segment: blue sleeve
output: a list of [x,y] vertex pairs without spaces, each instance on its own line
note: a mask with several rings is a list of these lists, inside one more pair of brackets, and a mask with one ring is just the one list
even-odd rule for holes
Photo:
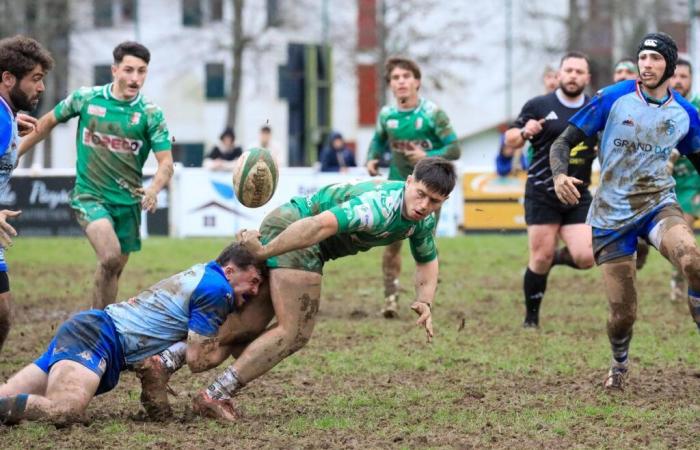
[[503,155],[499,152],[496,158],[496,171],[499,176],[506,176],[510,174],[512,167],[512,157],[507,157]]
[[0,107],[0,157],[4,155],[7,151],[10,145],[12,139],[13,131],[13,123],[8,111],[4,107]]
[[590,101],[569,120],[569,123],[575,126],[584,132],[589,137],[594,135],[604,129],[611,109],[613,105],[620,97],[636,90],[636,81],[630,80],[618,83],[600,90]]
[[188,324],[188,330],[203,336],[210,337],[215,336],[229,313],[232,312],[230,306],[231,292],[220,284],[214,284],[208,281],[206,274],[193,293],[190,302],[190,316]]
[[684,101],[679,102],[684,108],[689,116],[689,128],[687,133],[680,141],[677,146],[678,151],[683,155],[687,155],[700,152],[700,119],[698,115],[698,111],[693,107],[693,105]]

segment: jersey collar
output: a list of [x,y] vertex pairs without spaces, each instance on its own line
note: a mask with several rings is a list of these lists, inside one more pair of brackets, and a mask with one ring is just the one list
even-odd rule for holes
[[129,103],[129,106],[133,106],[138,103],[141,99],[142,95],[140,90],[137,96],[130,100],[122,100],[118,99],[112,94],[111,90],[113,83],[110,83],[103,86],[102,92],[104,97],[108,100],[112,100],[123,103]]
[[[641,82],[638,81],[635,85],[636,87],[636,92],[639,98],[648,106],[652,106],[647,100],[641,90]],[[659,105],[654,105],[654,107],[659,107],[659,108],[667,105],[673,101],[673,94],[671,90],[667,88],[668,96],[669,97],[663,104]]]

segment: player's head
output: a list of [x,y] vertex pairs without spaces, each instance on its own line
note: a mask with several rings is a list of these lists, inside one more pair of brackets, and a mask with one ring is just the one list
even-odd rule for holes
[[641,82],[647,88],[654,89],[660,86],[672,77],[674,73],[677,60],[677,46],[672,37],[665,33],[659,32],[654,33],[650,33],[643,37],[638,47],[637,55],[638,59],[637,64]]
[[617,82],[625,80],[636,80],[638,77],[637,66],[634,60],[630,58],[623,58],[616,63],[614,68],[613,75],[613,82],[617,83]]
[[252,296],[256,295],[268,273],[265,261],[257,261],[253,257],[243,246],[236,242],[233,242],[226,247],[216,259],[216,263],[221,266],[227,279],[237,295],[246,296]]
[[43,80],[47,72],[52,69],[54,62],[49,52],[34,39],[20,35],[0,40],[0,77],[1,94],[15,111],[19,110],[30,111],[35,109],[45,88]]
[[269,143],[271,139],[271,135],[272,131],[270,126],[266,125],[265,125],[261,127],[260,132],[260,142],[263,147],[265,147],[270,144]]
[[126,41],[119,44],[114,48],[113,53],[114,61],[112,67],[112,73],[115,85],[116,93],[122,97],[127,99],[135,97],[143,86],[148,70],[148,65],[150,61],[150,52],[146,47],[139,43],[132,41]]
[[692,87],[692,67],[690,62],[686,59],[678,58],[674,74],[671,78],[671,86],[686,98],[690,94]]
[[544,88],[546,93],[550,93],[556,90],[558,86],[558,71],[551,66],[547,64],[544,69],[542,79]]
[[421,72],[417,63],[410,59],[403,57],[396,56],[388,59],[385,64],[385,74],[386,80],[393,94],[400,104],[416,98],[421,84]]
[[559,87],[567,97],[578,97],[584,90],[590,81],[590,62],[587,55],[581,52],[575,51],[569,51],[561,58],[558,77],[559,81]]
[[404,198],[404,216],[410,220],[418,221],[426,217],[440,208],[455,186],[457,177],[453,164],[444,158],[436,157],[427,157],[417,163],[412,174],[407,177]]

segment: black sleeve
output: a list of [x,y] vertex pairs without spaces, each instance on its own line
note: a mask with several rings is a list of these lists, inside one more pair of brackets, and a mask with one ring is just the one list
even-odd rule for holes
[[520,128],[524,127],[527,122],[531,119],[538,119],[536,104],[534,103],[534,99],[531,99],[524,105],[522,109],[517,118],[511,125],[511,128]]
[[553,142],[550,148],[550,165],[553,176],[555,177],[560,174],[567,174],[568,170],[570,150],[586,138],[585,132],[570,123],[562,134]]
[[206,157],[208,159],[220,159],[222,156],[221,152],[218,147],[215,146],[211,151]]
[[691,161],[691,162],[695,168],[699,175],[700,173],[700,153],[693,153],[685,156]]

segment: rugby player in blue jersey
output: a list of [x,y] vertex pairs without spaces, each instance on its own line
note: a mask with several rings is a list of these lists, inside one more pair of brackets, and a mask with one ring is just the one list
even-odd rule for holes
[[192,372],[200,372],[217,365],[235,351],[235,345],[218,342],[217,334],[229,315],[240,310],[247,296],[256,296],[267,270],[264,263],[256,262],[250,253],[237,243],[225,248],[215,261],[196,265],[162,281],[127,301],[110,305],[103,310],[90,310],[78,313],[59,327],[46,352],[35,361],[22,369],[0,387],[0,423],[16,423],[23,419],[31,420],[44,419],[59,423],[72,422],[80,418],[94,396],[107,392],[117,385],[120,372],[167,349],[178,342],[184,350],[183,340],[187,339],[185,359]]
[[[31,132],[37,120],[23,114],[18,114],[18,111],[31,111],[35,109],[44,90],[44,77],[53,65],[53,60],[48,52],[36,40],[22,36],[17,36],[0,40],[0,196],[6,201],[11,174],[16,165],[19,137]],[[17,234],[12,226],[7,223],[7,219],[18,216],[21,211],[1,210],[0,215],[0,351],[9,332],[11,321],[11,300],[8,269],[4,256],[4,249],[11,245],[13,236]]]
[[552,146],[550,156],[556,194],[562,202],[572,205],[579,202],[580,194],[577,186],[582,181],[567,175],[570,149],[583,138],[602,131],[599,154],[601,164],[600,185],[592,202],[587,221],[592,227],[594,256],[602,271],[609,307],[607,330],[612,349],[611,368],[604,383],[605,389],[622,389],[629,367],[628,354],[637,307],[635,253],[638,236],[646,239],[685,276],[689,283],[688,298],[691,314],[700,330],[700,254],[693,233],[684,218],[674,191],[674,180],[667,168],[671,151],[676,147],[700,172],[700,123],[696,109],[679,93],[669,89],[670,79],[674,74],[677,58],[677,46],[671,37],[663,33],[650,33],[642,39],[637,51],[639,80],[622,81],[603,89],[580,111],[570,119],[570,124]]

